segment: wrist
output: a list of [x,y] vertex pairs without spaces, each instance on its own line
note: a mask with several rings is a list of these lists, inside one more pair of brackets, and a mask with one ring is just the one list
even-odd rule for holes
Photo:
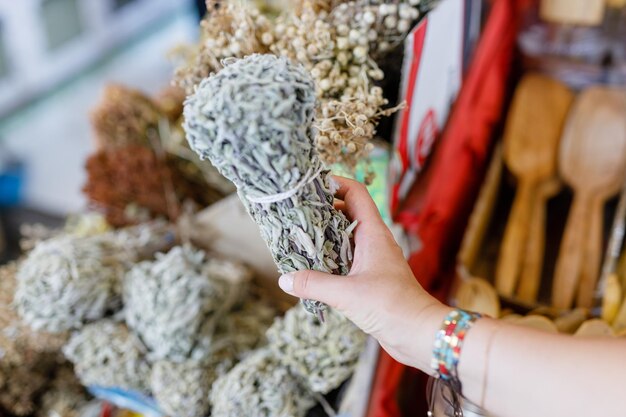
[[431,362],[436,335],[444,319],[453,309],[431,297],[429,303],[415,312],[411,324],[407,327],[411,329],[410,340],[411,359],[408,365],[416,368],[432,376]]

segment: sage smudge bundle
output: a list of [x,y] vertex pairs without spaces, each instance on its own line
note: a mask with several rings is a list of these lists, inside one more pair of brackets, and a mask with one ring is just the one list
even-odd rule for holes
[[80,328],[83,324],[99,319],[121,307],[121,279],[131,263],[145,256],[150,256],[158,250],[171,246],[174,236],[170,225],[160,222],[152,222],[114,232],[83,237],[61,234],[47,240],[39,241],[19,267],[14,303],[20,316],[33,329],[58,333],[67,330]]
[[135,265],[127,274],[124,285],[125,318],[128,325],[141,339],[149,349],[151,359],[168,359],[179,362],[189,359],[203,359],[210,351],[212,338],[218,322],[244,295],[245,287],[251,276],[250,270],[234,262],[212,258],[207,260],[204,252],[188,246],[177,246],[165,254],[156,254],[156,261],[145,261]]
[[185,417],[199,417],[206,416],[210,410],[209,395],[212,385],[217,378],[226,374],[238,362],[252,350],[266,343],[265,333],[274,318],[275,312],[264,299],[251,297],[241,305],[236,307],[219,321],[215,333],[211,339],[210,352],[200,360],[189,359],[179,363],[166,360],[154,363],[151,378],[152,392],[160,407],[170,415]]
[[[333,183],[314,146],[313,117],[316,103],[314,83],[310,75],[302,66],[294,64],[284,57],[257,54],[233,61],[216,74],[202,81],[194,94],[188,97],[184,110],[185,122],[184,126],[190,146],[204,159],[208,158],[219,171],[236,185],[239,195],[251,216],[256,221],[281,273],[309,269],[342,275],[348,274],[352,261],[351,232],[355,226],[333,207]],[[325,306],[321,303],[308,300],[303,302],[308,311],[321,316]]]
[[102,318],[106,312],[119,306],[118,287],[120,278],[124,271],[122,265],[116,257],[118,249],[110,240],[98,236],[80,239],[62,235],[38,244],[20,266],[17,278],[17,289],[15,295],[15,303],[19,314],[33,329],[57,332],[78,328],[87,322]]
[[151,381],[152,393],[159,406],[167,415],[179,417],[202,417],[207,415],[210,407],[209,396],[211,385],[214,380],[211,369],[206,367],[202,362],[190,361],[179,363],[168,361],[158,361],[153,366]]
[[273,352],[265,347],[256,351],[238,364],[227,374],[219,378],[213,385],[210,397],[212,405],[212,415],[223,417],[304,417],[306,413],[315,403],[312,394],[306,390],[290,372],[278,362]]
[[269,348],[275,353],[275,357],[305,384],[308,389],[317,393],[326,394],[336,388],[350,377],[365,345],[366,335],[351,322],[338,312],[331,310],[326,313],[325,324],[320,324],[315,317],[308,314],[301,308],[296,307],[289,310],[283,318],[279,318],[268,330],[267,335],[269,342]]
[[76,374],[85,386],[94,385],[106,387],[117,387],[146,393],[149,389],[148,385],[150,373],[150,366],[145,357],[145,348],[133,333],[131,333],[125,325],[111,320],[101,320],[87,325],[73,334],[68,343],[64,346],[63,351],[67,359],[73,363]]

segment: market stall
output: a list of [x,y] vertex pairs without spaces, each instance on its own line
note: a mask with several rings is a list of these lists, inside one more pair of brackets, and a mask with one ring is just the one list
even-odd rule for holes
[[[504,0],[208,1],[196,42],[171,52],[178,66],[169,85],[152,95],[118,83],[108,83],[91,112],[93,150],[85,162],[85,212],[68,215],[61,228],[23,224],[19,257],[0,266],[0,416],[91,416],[202,417],[206,416],[381,417],[424,415],[491,415],[461,395],[456,368],[462,343],[453,346],[456,362],[447,363],[441,346],[469,328],[478,315],[454,323],[433,351],[441,361],[430,375],[397,361],[341,312],[319,301],[288,296],[277,287],[278,276],[305,269],[348,277],[356,258],[355,236],[360,226],[333,197],[341,187],[332,175],[350,176],[365,184],[421,286],[440,300],[465,311],[554,334],[616,338],[626,335],[624,223],[626,216],[626,5],[620,0],[583,2]],[[17,193],[15,169],[0,174],[0,207]]]

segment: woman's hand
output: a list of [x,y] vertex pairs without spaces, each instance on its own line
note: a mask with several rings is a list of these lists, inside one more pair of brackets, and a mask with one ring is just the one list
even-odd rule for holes
[[[352,268],[348,277],[339,277],[316,271],[300,271],[284,275],[279,280],[280,287],[286,292],[297,297],[321,301],[338,310],[363,330],[376,338],[387,352],[400,362],[428,370],[432,338],[423,338],[424,334],[434,335],[437,329],[429,323],[440,323],[448,310],[425,291],[416,281],[399,247],[381,217],[365,186],[355,181],[334,176],[340,187],[336,195],[336,207],[344,212],[349,219],[359,221],[354,233],[355,250]],[[426,327],[430,333],[424,333],[422,326]],[[436,320],[429,319],[436,315]]]

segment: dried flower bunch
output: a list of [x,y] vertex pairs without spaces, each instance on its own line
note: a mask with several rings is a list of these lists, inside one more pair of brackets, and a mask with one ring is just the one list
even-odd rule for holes
[[60,332],[81,327],[84,323],[102,318],[109,311],[119,305],[119,281],[125,269],[118,259],[119,249],[108,239],[102,236],[80,239],[62,235],[39,243],[22,263],[17,276],[18,283],[15,298],[18,312],[24,321],[34,329]]
[[124,324],[106,319],[86,325],[72,335],[69,341],[63,348],[63,353],[74,365],[75,372],[84,385],[91,385],[117,387],[145,393],[149,391],[150,366],[145,357],[145,348],[136,336],[132,334]]
[[223,186],[226,182],[213,167],[204,163],[201,169],[199,162],[184,140],[184,135],[180,126],[184,93],[181,89],[173,87],[166,89],[155,100],[138,91],[119,85],[106,86],[104,98],[91,116],[99,148],[87,161],[88,180],[83,190],[91,202],[105,213],[108,222],[117,228],[158,217],[164,217],[174,221],[181,213],[180,207],[183,202],[191,201],[201,208],[211,204],[234,190]]
[[298,377],[311,392],[326,394],[336,388],[350,377],[365,345],[366,335],[351,322],[339,313],[330,309],[325,315],[325,322],[321,323],[301,308],[295,308],[289,309],[283,318],[277,319],[267,333],[270,348],[281,363],[289,369],[292,374]]
[[[373,0],[340,1],[335,0],[302,0],[287,8],[271,25],[254,7],[236,2],[221,2],[218,9],[209,13],[201,25],[201,44],[176,74],[175,83],[191,94],[203,78],[221,69],[225,58],[240,58],[250,54],[271,52],[301,63],[313,76],[319,101],[316,108],[315,125],[319,132],[315,142],[320,155],[326,163],[342,163],[352,170],[360,160],[365,160],[374,147],[370,142],[376,133],[376,127],[381,117],[388,116],[398,110],[400,106],[390,108],[381,88],[375,85],[385,77],[376,62],[403,40],[420,15],[420,7],[424,10],[424,0],[396,0],[392,2]],[[365,180],[371,180],[371,172]]]
[[287,57],[304,65],[314,78],[319,104],[316,112],[315,125],[318,131],[316,143],[323,160],[328,163],[343,163],[349,168],[354,168],[357,162],[365,158],[373,148],[369,141],[375,136],[375,129],[380,117],[392,114],[399,108],[386,108],[388,101],[384,98],[382,89],[374,84],[384,78],[384,74],[370,55],[371,43],[378,47],[379,34],[373,26],[381,18],[372,13],[378,9],[363,2],[345,2],[328,11],[316,12],[313,8],[304,7],[299,15],[283,15],[274,27],[270,49],[275,54]]
[[88,175],[88,181],[83,190],[91,202],[103,208],[108,222],[115,227],[120,227],[157,217],[164,217],[174,221],[180,214],[180,201],[191,200],[204,207],[222,198],[224,194],[209,187],[204,182],[190,182],[179,168],[179,158],[168,155],[161,158],[150,148],[142,146],[127,146],[109,150],[101,150],[89,157],[86,167]]
[[127,274],[124,284],[125,317],[128,325],[140,338],[150,350],[150,359],[166,359],[179,362],[190,359],[201,360],[211,353],[212,340],[217,324],[230,309],[241,300],[251,275],[250,271],[241,265],[224,260],[211,259],[207,260],[204,252],[188,246],[177,246],[165,254],[157,254],[156,261],[145,261],[135,265]]
[[221,377],[214,383],[210,398],[212,406],[212,415],[223,417],[238,417],[242,416],[253,417],[304,417],[306,412],[316,403],[312,396],[287,369],[280,364],[273,352],[266,348],[261,348],[236,365],[229,373]]
[[9,359],[2,357],[0,361],[0,411],[4,409],[17,416],[27,416],[32,414],[37,408],[36,402],[39,394],[45,387],[49,379],[48,373],[52,371],[55,365],[55,355],[36,353],[32,351],[18,351],[16,355]]
[[[292,64],[287,58],[270,55],[253,55],[232,62],[219,72],[203,81],[195,92],[185,103],[185,128],[190,146],[203,158],[208,158],[221,173],[235,184],[247,210],[258,225],[281,273],[305,269],[312,269],[344,275],[349,272],[352,260],[351,233],[353,227],[343,214],[332,207],[334,199],[330,175],[320,160],[313,143],[312,121],[316,98],[312,79],[302,66]],[[305,305],[310,312],[321,314],[325,305],[312,301],[305,301]]]
[[141,92],[121,85],[112,84],[105,87],[103,100],[92,113],[91,120],[98,144],[98,148],[113,148],[131,145],[140,145],[149,146],[150,135],[158,136],[158,125],[160,120],[166,117],[164,112],[152,99]]
[[167,86],[167,87],[158,92],[154,99],[155,104],[161,109],[163,115],[165,115],[170,122],[175,125],[179,124],[178,121],[182,115],[183,109],[183,103],[187,93],[181,88],[174,86]]
[[236,1],[214,1],[208,0],[207,5],[209,12],[200,25],[201,36],[199,45],[195,49],[188,52],[185,65],[177,69],[174,78],[174,84],[185,90],[188,95],[192,93],[201,80],[218,71],[222,68],[222,59],[234,57],[243,57],[252,53],[267,52],[268,48],[263,41],[262,36],[270,31],[270,22],[253,4]]

